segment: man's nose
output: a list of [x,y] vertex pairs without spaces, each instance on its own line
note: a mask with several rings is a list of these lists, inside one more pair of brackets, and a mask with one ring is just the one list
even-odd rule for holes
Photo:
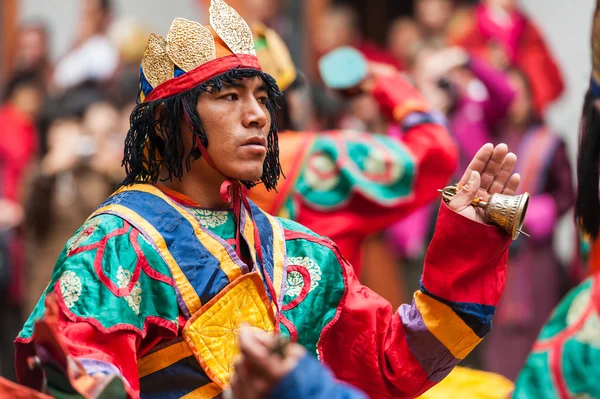
[[262,128],[266,125],[269,118],[269,115],[267,109],[255,98],[253,97],[247,100],[244,108],[243,123],[245,127],[249,127],[253,126],[257,127]]

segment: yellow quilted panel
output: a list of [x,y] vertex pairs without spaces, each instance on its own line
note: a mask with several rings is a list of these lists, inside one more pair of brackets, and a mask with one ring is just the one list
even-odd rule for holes
[[196,358],[208,376],[223,389],[228,386],[234,360],[239,351],[237,343],[237,332],[241,325],[246,325],[266,331],[273,331],[275,318],[269,299],[265,291],[260,275],[256,271],[239,277],[193,315],[187,323],[183,332],[184,338],[189,345]]
[[417,399],[452,399],[456,398],[467,399],[503,399],[508,398],[514,389],[514,384],[506,378],[497,374],[461,367],[455,367],[453,371],[442,381]]

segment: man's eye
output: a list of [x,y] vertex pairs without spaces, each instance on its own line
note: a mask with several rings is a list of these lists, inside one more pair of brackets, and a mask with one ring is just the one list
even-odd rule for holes
[[231,101],[237,101],[239,98],[239,96],[235,93],[230,93],[220,98]]

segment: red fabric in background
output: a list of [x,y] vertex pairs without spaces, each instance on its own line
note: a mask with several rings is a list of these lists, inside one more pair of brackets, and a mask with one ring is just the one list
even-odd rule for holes
[[[37,152],[38,138],[37,129],[33,121],[9,103],[0,108],[0,197],[22,204],[21,196],[24,183],[24,175]],[[7,299],[14,303],[19,303],[23,296],[24,262],[25,264],[22,231],[15,230],[8,244],[9,257],[11,265],[11,282]]]
[[23,180],[23,175],[36,153],[38,145],[38,138],[36,126],[33,121],[14,107],[10,105],[4,105],[0,110],[0,197],[16,202],[20,202],[20,192],[22,188]]
[[503,47],[513,65],[524,71],[530,81],[534,95],[534,107],[538,114],[543,114],[547,107],[561,95],[564,89],[564,82],[559,68],[555,59],[536,25],[528,18],[521,13],[515,12],[513,16],[513,24],[511,30],[501,29],[495,29],[491,20],[485,17],[487,13],[484,6],[479,6],[473,15],[473,20],[471,26],[465,34],[455,40],[455,44],[465,48],[475,56],[491,61],[491,53],[490,48],[494,43]]

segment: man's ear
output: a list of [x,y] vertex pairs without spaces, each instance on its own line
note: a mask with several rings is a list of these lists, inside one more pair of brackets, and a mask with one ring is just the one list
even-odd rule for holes
[[166,140],[166,137],[165,132],[162,131],[162,127],[160,122],[165,116],[164,114],[166,111],[164,104],[160,104],[155,108],[153,116],[155,128],[156,135],[162,139],[162,140]]

